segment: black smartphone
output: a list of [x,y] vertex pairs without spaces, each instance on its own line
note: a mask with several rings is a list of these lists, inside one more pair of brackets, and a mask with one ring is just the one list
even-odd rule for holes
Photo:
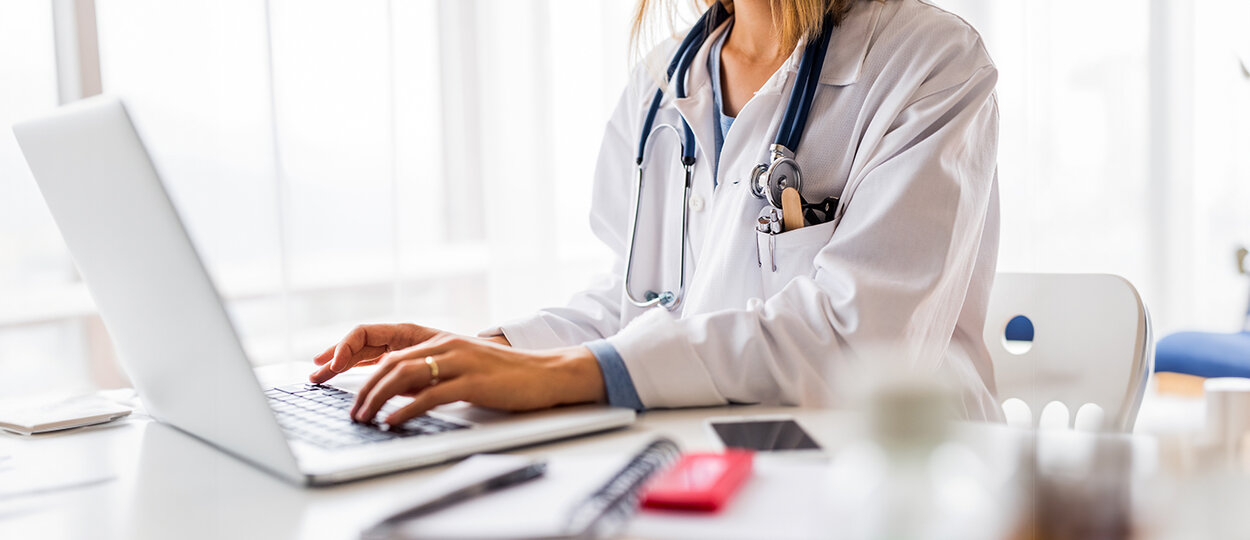
[[752,450],[762,452],[814,450],[821,450],[820,445],[796,422],[790,418],[758,418],[743,417],[711,419],[708,422],[713,431],[726,447]]

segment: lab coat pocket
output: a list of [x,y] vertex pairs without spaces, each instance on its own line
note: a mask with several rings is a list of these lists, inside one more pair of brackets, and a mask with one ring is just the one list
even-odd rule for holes
[[815,275],[815,257],[829,242],[833,234],[835,222],[830,221],[825,223],[805,227],[795,230],[777,234],[771,234],[757,231],[757,250],[763,288],[766,295],[771,296],[775,294],[796,277]]

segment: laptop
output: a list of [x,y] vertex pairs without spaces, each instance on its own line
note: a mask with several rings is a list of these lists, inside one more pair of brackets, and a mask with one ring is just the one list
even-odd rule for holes
[[150,416],[289,481],[304,485],[332,484],[451,460],[479,452],[494,451],[626,426],[635,420],[633,410],[589,404],[515,415],[460,403],[441,407],[396,429],[351,423],[346,412],[355,396],[349,391],[326,385],[297,384],[267,389],[261,386],[215,287],[191,241],[121,100],[99,96],[63,107],[49,117],[20,123],[12,129],[116,347],[121,363],[140,394]]

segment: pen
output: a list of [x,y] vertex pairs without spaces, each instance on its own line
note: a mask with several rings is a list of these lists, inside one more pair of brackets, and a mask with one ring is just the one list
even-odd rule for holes
[[378,540],[393,537],[393,531],[396,526],[404,522],[479,496],[520,484],[540,477],[545,474],[548,464],[544,461],[530,464],[518,469],[514,469],[453,491],[435,500],[420,504],[389,517],[361,533],[361,540]]
[[[771,227],[769,218],[765,216],[759,216],[757,223],[757,232],[765,234],[771,234]],[[757,247],[756,251],[757,257],[757,267],[762,267],[762,261]]]

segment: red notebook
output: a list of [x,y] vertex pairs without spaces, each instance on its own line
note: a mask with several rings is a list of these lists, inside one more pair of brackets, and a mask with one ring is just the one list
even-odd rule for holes
[[754,452],[730,449],[723,453],[693,453],[683,455],[677,463],[648,484],[641,505],[650,508],[690,510],[711,512],[718,511],[735,494],[751,473]]

